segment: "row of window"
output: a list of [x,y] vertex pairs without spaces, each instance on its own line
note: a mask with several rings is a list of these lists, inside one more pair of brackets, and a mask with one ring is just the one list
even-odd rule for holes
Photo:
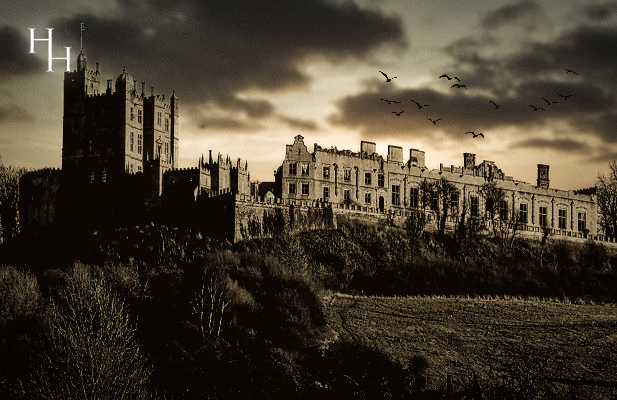
[[[137,122],[141,124],[142,122],[142,110],[138,108],[137,113]],[[135,120],[135,109],[134,107],[130,107],[130,120],[133,121]],[[167,118],[165,118],[165,131],[169,133],[170,124],[170,120]],[[157,124],[160,126],[162,122],[162,112],[157,112]]]
[[[289,163],[288,174],[292,176],[297,176],[298,169],[297,167],[298,163]],[[301,169],[301,176],[309,176],[309,164],[304,162],[300,163]],[[343,182],[351,182],[351,169],[347,168],[343,170]],[[384,187],[385,183],[385,175],[382,173],[377,173],[377,183],[379,187]],[[364,181],[365,185],[372,185],[372,172],[364,172]],[[322,173],[322,177],[325,179],[330,179],[330,166],[323,166]]]
[[[479,217],[479,200],[478,196],[470,196],[470,213],[471,217]],[[501,220],[508,220],[508,202],[503,200],[499,202],[497,212]],[[520,203],[519,208],[519,223],[528,224],[528,207],[527,203]],[[558,229],[567,229],[567,209],[558,209]],[[548,226],[548,215],[546,206],[539,206],[539,226]],[[392,194],[392,205],[400,206],[400,185],[392,185],[391,196]],[[453,194],[450,200],[450,214],[458,214],[459,206],[459,194]],[[419,188],[411,188],[411,207],[417,208],[419,204]],[[586,228],[586,212],[578,212],[578,230],[583,232]],[[436,209],[438,205],[438,195],[436,191],[432,191],[429,199],[432,208]],[[350,189],[343,189],[343,201],[351,201],[351,193]],[[322,198],[327,200],[330,196],[330,188],[324,185]],[[302,195],[309,195],[309,183],[302,183]],[[289,194],[296,194],[296,183],[289,183]],[[364,200],[366,204],[371,204],[371,193],[366,191]],[[492,212],[492,207],[489,201],[487,204],[487,211]]]

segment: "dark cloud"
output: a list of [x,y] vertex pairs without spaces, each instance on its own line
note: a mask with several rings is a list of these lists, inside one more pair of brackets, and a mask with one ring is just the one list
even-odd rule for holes
[[10,104],[8,105],[0,105],[0,123],[6,121],[29,121],[34,120],[35,117],[25,109],[16,105]]
[[147,2],[130,1],[121,3],[122,17],[114,20],[84,14],[54,22],[59,30],[72,37],[73,43],[79,40],[79,23],[83,21],[88,25],[84,37],[84,46],[90,62],[94,59],[101,61],[101,73],[110,72],[117,75],[125,64],[133,77],[168,92],[175,89],[181,101],[196,103],[211,101],[243,111],[256,118],[270,115],[274,109],[265,101],[244,101],[237,98],[239,92],[255,89],[278,91],[306,86],[311,80],[301,70],[302,62],[315,55],[336,62],[340,57],[362,59],[370,52],[384,45],[406,46],[401,19],[370,10],[363,9],[349,1],[338,3],[322,0],[285,1],[281,0],[247,0],[215,1],[181,0],[176,2],[155,1]]
[[[26,29],[21,32],[11,26],[0,27],[0,49],[2,49],[2,57],[0,57],[0,80],[5,80],[13,76],[24,75],[43,72],[47,71],[47,65],[35,54],[29,53],[30,49],[30,31]],[[47,30],[44,35],[40,38],[47,38]],[[39,43],[48,44],[45,42],[36,42],[35,46]],[[38,51],[38,47],[35,47],[35,51]]]
[[280,120],[282,121],[291,127],[295,129],[299,129],[307,131],[313,131],[317,130],[318,126],[314,120],[310,120],[294,118],[290,117],[280,116]]
[[513,144],[512,147],[517,148],[529,148],[553,150],[568,152],[588,151],[591,147],[584,141],[562,138],[551,139],[541,138],[530,138]]
[[232,117],[202,117],[196,119],[194,122],[199,129],[222,131],[231,131],[236,132],[240,131],[245,132],[256,132],[264,128],[262,126],[254,122]]
[[480,25],[485,28],[488,29],[498,28],[504,25],[516,23],[520,23],[521,21],[530,17],[535,17],[543,13],[543,8],[534,1],[522,1],[515,4],[508,4],[495,10],[487,12],[480,21]]
[[610,18],[617,10],[617,3],[613,2],[607,2],[609,3],[597,4],[591,4],[583,6],[583,12],[585,16],[592,20],[597,22],[604,21]]

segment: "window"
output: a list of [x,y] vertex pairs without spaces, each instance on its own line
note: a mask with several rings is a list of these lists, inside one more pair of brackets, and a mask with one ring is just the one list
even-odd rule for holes
[[91,139],[89,142],[89,152],[92,153],[93,153],[93,143]]
[[141,154],[142,152],[142,134],[138,134],[137,141],[137,150],[138,154]]
[[471,216],[474,217],[478,217],[479,215],[479,198],[476,196],[472,196],[470,197],[471,207]]
[[438,210],[439,208],[438,204],[439,196],[438,192],[434,190],[433,189],[430,193],[430,207],[434,210]]
[[101,175],[101,181],[102,183],[106,183],[106,171],[107,170],[103,169]]
[[161,112],[158,112],[157,115],[157,123],[160,127],[161,123],[162,116]]
[[348,201],[347,202],[351,201],[350,190],[348,189],[344,189],[344,201]]
[[165,131],[168,132],[169,132],[169,119],[166,118],[165,121]]
[[138,110],[138,123],[142,123],[142,110]]
[[586,229],[586,213],[584,212],[578,212],[578,231],[581,232],[585,231]]
[[450,213],[454,215],[458,214],[459,206],[459,192],[455,192],[450,194]]
[[167,142],[165,142],[165,154],[166,158],[164,159],[168,160],[169,158],[169,143]]
[[371,185],[371,183],[372,177],[371,172],[365,172],[365,185]]
[[419,188],[411,188],[410,199],[410,206],[416,208],[418,207],[419,199]]
[[130,120],[133,121],[134,119],[134,109],[132,106],[130,109]]
[[378,186],[380,187],[384,187],[385,183],[385,178],[383,173],[379,173],[378,176]]
[[508,206],[507,201],[503,200],[500,200],[499,203],[499,216],[501,220],[506,221],[508,217]]
[[351,169],[345,169],[344,172],[344,181],[346,182],[350,182],[351,180]]
[[544,227],[548,225],[547,220],[547,207],[541,206],[539,208],[539,224]]
[[297,164],[295,163],[290,163],[289,166],[289,175],[297,176]]
[[304,176],[308,176],[309,174],[309,164],[307,163],[301,163],[301,174]]
[[566,209],[559,209],[558,212],[558,223],[559,229],[566,229]]
[[95,179],[95,175],[94,171],[91,171],[90,176],[90,183],[93,183]]
[[323,178],[325,179],[329,179],[330,175],[330,167],[328,166],[324,166],[323,169]]
[[138,165],[137,169],[138,173],[141,173],[142,171],[142,166],[140,165]]
[[131,132],[130,135],[130,152],[133,152],[134,150],[134,132]]
[[329,188],[328,186],[324,186],[323,189],[323,200],[326,201],[329,199],[330,195]]
[[527,204],[525,203],[520,203],[519,210],[519,218],[521,223],[527,224],[528,220],[527,211]]
[[366,192],[364,197],[365,199],[365,203],[367,204],[371,204],[371,193],[367,192]]
[[400,205],[400,185],[392,185],[392,204],[397,206]]
[[309,193],[309,183],[302,183],[302,195],[308,195]]
[[130,173],[133,174],[134,172],[134,168],[133,164],[130,164]]
[[296,183],[289,183],[289,192],[287,193],[291,194],[295,194],[296,192]]

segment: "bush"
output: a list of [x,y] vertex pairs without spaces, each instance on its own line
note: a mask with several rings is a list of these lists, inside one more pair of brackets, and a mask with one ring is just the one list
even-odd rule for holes
[[58,290],[57,300],[52,300],[47,311],[45,325],[45,346],[32,374],[28,389],[30,398],[51,399],[89,399],[120,398],[143,399],[150,398],[149,385],[150,370],[146,366],[146,361],[135,338],[135,330],[122,303],[108,286],[100,273],[93,272],[85,265],[76,265],[70,273],[65,287]]

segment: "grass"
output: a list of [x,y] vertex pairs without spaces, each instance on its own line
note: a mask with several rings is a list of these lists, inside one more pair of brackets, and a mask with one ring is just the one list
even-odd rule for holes
[[575,386],[547,381],[546,378],[579,379],[608,382],[617,382],[617,311],[614,305],[576,304],[536,299],[524,300],[513,297],[498,299],[494,298],[410,297],[403,298],[343,296],[334,294],[324,300],[326,318],[335,338],[347,337],[353,340],[373,343],[396,359],[407,360],[416,355],[425,356],[429,363],[428,376],[429,387],[444,388],[449,375],[456,390],[476,380],[486,386],[521,378],[522,373],[537,390],[549,390],[576,398],[613,399],[617,393],[617,389],[589,386]]

